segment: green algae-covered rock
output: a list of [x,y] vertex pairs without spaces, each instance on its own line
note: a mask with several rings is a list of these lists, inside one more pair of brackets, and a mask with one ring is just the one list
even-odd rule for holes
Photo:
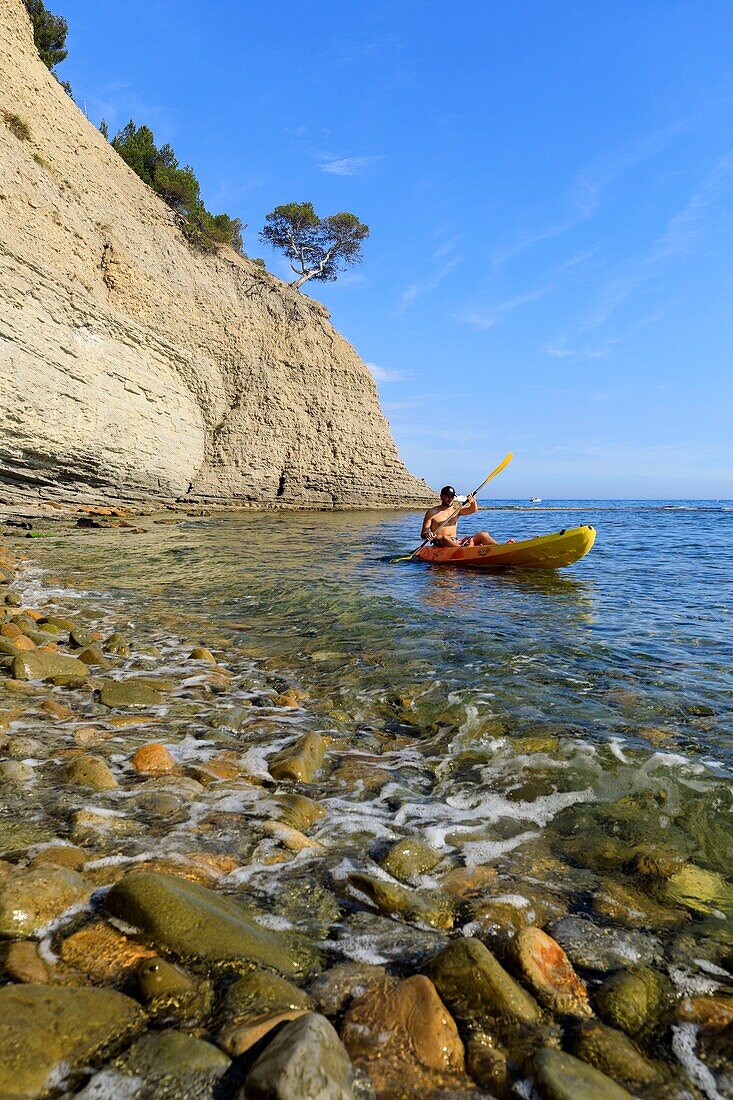
[[304,833],[318,821],[326,815],[326,810],[317,802],[305,796],[293,792],[289,792],[277,796],[275,800],[278,806],[276,819],[293,828]]
[[124,681],[107,681],[100,690],[100,702],[110,708],[141,708],[158,705],[163,702],[163,696],[159,691],[145,683],[141,683],[132,678]]
[[129,657],[131,654],[131,648],[128,639],[120,633],[115,632],[104,642],[103,647],[104,651],[120,657]]
[[269,770],[272,777],[278,781],[286,780],[306,783],[310,783],[322,766],[326,753],[326,740],[318,733],[309,733],[295,744],[278,753],[269,764]]
[[29,650],[21,653],[14,657],[12,664],[12,673],[15,679],[22,680],[62,681],[68,684],[81,684],[88,678],[88,668],[84,663],[70,656],[33,650]]
[[99,645],[93,644],[79,651],[77,655],[79,660],[88,666],[94,666],[105,670],[109,664],[104,655]]
[[109,1100],[113,1097],[140,1100],[212,1100],[221,1095],[221,1079],[232,1065],[229,1057],[210,1043],[178,1031],[169,1030],[159,1033],[149,1033],[136,1042],[127,1052],[92,1078],[88,1085],[77,1096],[79,1100]]
[[313,1007],[313,999],[305,992],[287,980],[271,972],[256,970],[248,973],[233,983],[225,994],[221,1010],[223,1018],[229,1023],[250,1022],[264,1016],[276,1014],[288,1009],[309,1009]]
[[403,882],[409,883],[418,876],[426,873],[433,869],[442,859],[441,854],[418,838],[402,838],[391,846],[381,861],[382,868],[395,878]]
[[649,968],[641,967],[633,971],[620,971],[610,976],[596,992],[595,998],[599,1013],[604,1021],[634,1037],[647,1035],[659,1025],[668,1013],[673,1002],[673,990],[669,979],[659,971]]
[[137,927],[156,944],[179,956],[196,958],[219,964],[247,964],[271,967],[288,976],[296,976],[306,968],[308,963],[284,936],[256,925],[237,903],[202,886],[175,876],[149,871],[137,871],[127,875],[111,889],[105,903],[107,913]]
[[45,1093],[50,1084],[66,1073],[108,1056],[143,1028],[144,1014],[133,1000],[115,991],[93,988],[53,987],[34,985],[10,985],[0,988],[0,1095],[5,1100],[31,1100]]
[[588,1020],[581,1023],[575,1033],[573,1051],[576,1056],[626,1087],[633,1090],[661,1080],[662,1076],[659,1068],[646,1058],[632,1041],[622,1032],[594,1020]]
[[89,754],[83,754],[73,758],[66,767],[65,775],[68,782],[96,790],[106,790],[116,788],[118,784],[105,760],[101,757]]
[[350,1059],[336,1031],[325,1017],[312,1013],[307,1013],[283,1027],[255,1062],[246,1079],[244,1090],[239,1095],[247,1100],[304,1100],[308,1098],[323,1100],[353,1100],[352,1082],[354,1075]]
[[137,969],[137,981],[139,993],[151,1021],[164,1023],[170,1026],[200,1027],[210,1015],[213,1002],[213,985],[206,979],[192,977],[181,968],[157,956],[142,959]]
[[236,1056],[248,1050],[280,1023],[296,1018],[314,1007],[313,999],[297,986],[273,973],[264,971],[253,971],[238,980],[227,990],[220,1012],[222,1024],[217,1036],[218,1044],[231,1055]]
[[87,902],[94,888],[72,869],[41,863],[36,867],[16,868],[0,882],[0,937],[11,938],[26,938],[35,936],[62,913],[73,906]]
[[476,939],[468,938],[452,942],[424,968],[436,987],[441,998],[456,1020],[468,1027],[487,1027],[491,1020],[503,1018],[526,1024],[536,1024],[540,1018],[540,1009],[533,997],[522,988],[504,969],[485,945]]
[[722,912],[728,916],[733,916],[733,887],[717,872],[706,870],[688,862],[667,880],[666,887],[667,895],[674,901],[698,913]]
[[543,1100],[605,1100],[633,1100],[630,1093],[599,1071],[567,1053],[551,1048],[546,1048],[537,1055],[534,1062],[534,1070],[537,1087]]
[[348,876],[348,882],[354,889],[367,896],[382,913],[401,917],[408,921],[424,924],[434,928],[452,929],[455,919],[455,905],[453,899],[439,891],[424,891],[414,890],[367,875],[359,873],[354,873]]

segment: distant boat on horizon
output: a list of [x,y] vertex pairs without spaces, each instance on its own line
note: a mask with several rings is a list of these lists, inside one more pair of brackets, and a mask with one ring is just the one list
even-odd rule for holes
[[533,503],[541,503],[543,498],[539,497],[533,497],[535,498],[530,498],[530,502]]

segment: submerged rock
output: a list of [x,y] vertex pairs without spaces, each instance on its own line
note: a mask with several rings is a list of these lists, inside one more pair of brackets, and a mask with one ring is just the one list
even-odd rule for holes
[[98,756],[87,754],[72,758],[66,769],[66,778],[68,782],[96,790],[104,790],[116,788],[119,784],[104,759]]
[[314,1013],[308,1013],[285,1025],[255,1062],[246,1079],[244,1089],[237,1094],[237,1100],[305,1100],[312,1097],[321,1100],[353,1100],[352,1084],[354,1075],[350,1059],[335,1029],[324,1017]]
[[575,972],[565,952],[551,937],[536,927],[530,927],[519,932],[514,945],[513,955],[524,979],[540,1002],[556,1013],[588,1018],[593,1014],[588,999],[586,987]]
[[218,1044],[233,1057],[242,1054],[282,1022],[295,1019],[315,1007],[312,998],[297,986],[273,973],[264,971],[252,971],[233,983],[226,992],[220,1012],[222,1025],[218,1033]]
[[420,876],[433,869],[443,858],[441,854],[418,838],[402,838],[393,844],[380,861],[382,868],[395,878],[406,883],[410,883]]
[[0,1095],[6,1100],[29,1100],[45,1093],[51,1082],[115,1052],[115,1048],[127,1041],[143,1028],[144,1015],[135,1001],[118,992],[94,988],[55,987],[31,985],[15,986],[0,987]]
[[451,898],[438,891],[418,891],[361,873],[354,873],[348,876],[349,885],[370,899],[380,912],[439,929],[452,929],[455,919],[455,908]]
[[343,1041],[355,1065],[366,1072],[379,1094],[409,1081],[411,1089],[420,1090],[438,1085],[442,1077],[462,1074],[464,1070],[465,1052],[456,1024],[440,998],[433,983],[426,976],[416,975],[401,981],[389,978],[374,983],[347,1009],[342,1030]]
[[26,984],[37,984],[42,985],[48,983],[51,977],[51,969],[40,956],[37,942],[27,940],[22,940],[9,943],[3,960],[6,971],[15,981]]
[[541,1096],[547,1100],[607,1100],[633,1100],[632,1095],[598,1070],[567,1053],[547,1047],[536,1056],[534,1066],[536,1081]]
[[134,679],[129,679],[122,681],[108,681],[101,687],[99,699],[102,704],[110,708],[144,708],[161,704],[164,700],[161,692],[144,682],[140,682]]
[[586,969],[607,972],[631,965],[659,962],[663,956],[661,944],[657,938],[643,932],[603,927],[588,919],[576,916],[568,916],[548,926],[548,932],[561,946],[573,964]]
[[659,971],[644,966],[632,971],[620,971],[610,976],[594,994],[599,1013],[604,1021],[634,1037],[647,1035],[657,1027],[670,1012],[673,1001],[673,990],[669,979]]
[[662,1080],[662,1073],[638,1048],[624,1033],[594,1020],[580,1023],[574,1036],[573,1045],[573,1053],[583,1061],[593,1066],[627,1088],[636,1090],[652,1083]]
[[198,958],[214,963],[240,965],[246,963],[271,967],[288,976],[295,976],[303,972],[312,961],[294,949],[286,937],[258,926],[237,903],[195,883],[171,875],[145,871],[133,871],[114,886],[107,897],[105,907],[108,913],[139,929],[156,944],[182,957]]
[[92,886],[73,870],[46,864],[33,867],[17,867],[0,882],[0,937],[11,938],[27,938],[36,936],[68,909],[87,902],[93,890]]
[[87,1085],[77,1096],[78,1100],[108,1100],[112,1097],[139,1100],[212,1100],[221,1095],[221,1079],[230,1068],[231,1062],[227,1055],[210,1043],[183,1033],[169,1030],[159,1033],[149,1033],[142,1037],[126,1053],[93,1077]]
[[326,740],[318,733],[309,733],[296,743],[277,754],[269,764],[269,770],[272,778],[278,781],[290,781],[310,783],[322,766],[326,753]]
[[644,927],[658,930],[679,925],[689,918],[684,910],[661,905],[649,896],[625,884],[607,881],[594,893],[592,904],[593,913],[604,919],[630,927]]
[[318,976],[310,985],[308,991],[313,998],[318,1010],[328,1017],[332,1018],[338,1016],[351,1000],[364,994],[370,985],[386,977],[386,972],[382,966],[366,963],[349,961],[340,963]]
[[688,862],[668,879],[666,886],[668,896],[674,901],[685,906],[695,912],[701,913],[720,912],[728,916],[733,916],[733,887],[717,872],[706,870]]
[[469,1028],[490,1029],[491,1022],[497,1019],[507,1019],[526,1024],[536,1024],[540,1018],[540,1009],[533,997],[520,986],[499,963],[480,940],[467,938],[454,941],[427,964],[425,971],[434,983],[440,996],[459,1023]]
[[304,833],[326,815],[326,810],[317,802],[305,796],[291,792],[277,796],[275,800],[279,808],[277,815],[278,820],[291,828]]
[[105,922],[93,922],[71,935],[61,943],[59,951],[64,962],[96,983],[122,984],[136,970],[141,960],[150,957],[153,953],[150,949],[130,939]]
[[459,867],[450,872],[442,879],[441,884],[442,889],[457,898],[467,898],[478,894],[496,879],[498,872],[493,866],[480,866],[473,867]]
[[79,686],[85,682],[89,675],[87,666],[81,661],[73,657],[34,650],[14,656],[12,664],[12,676],[18,680],[37,680],[61,682],[71,686]]

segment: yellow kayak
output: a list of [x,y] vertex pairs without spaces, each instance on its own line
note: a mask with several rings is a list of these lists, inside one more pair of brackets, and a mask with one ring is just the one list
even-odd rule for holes
[[423,547],[415,557],[419,560],[433,564],[494,569],[513,567],[540,569],[556,569],[570,565],[584,557],[593,546],[597,533],[592,526],[586,525],[522,541],[485,546],[453,547],[438,548],[430,546]]

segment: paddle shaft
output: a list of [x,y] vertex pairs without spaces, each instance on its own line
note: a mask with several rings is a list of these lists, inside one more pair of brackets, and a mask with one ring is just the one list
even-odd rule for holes
[[[476,497],[479,491],[505,468],[513,458],[513,453],[510,452],[495,470],[494,469],[474,491],[471,496]],[[438,526],[432,534],[433,538],[447,525],[457,518],[463,508],[462,504]],[[432,539],[428,538],[423,541],[410,555],[404,558],[395,560],[411,560]]]

